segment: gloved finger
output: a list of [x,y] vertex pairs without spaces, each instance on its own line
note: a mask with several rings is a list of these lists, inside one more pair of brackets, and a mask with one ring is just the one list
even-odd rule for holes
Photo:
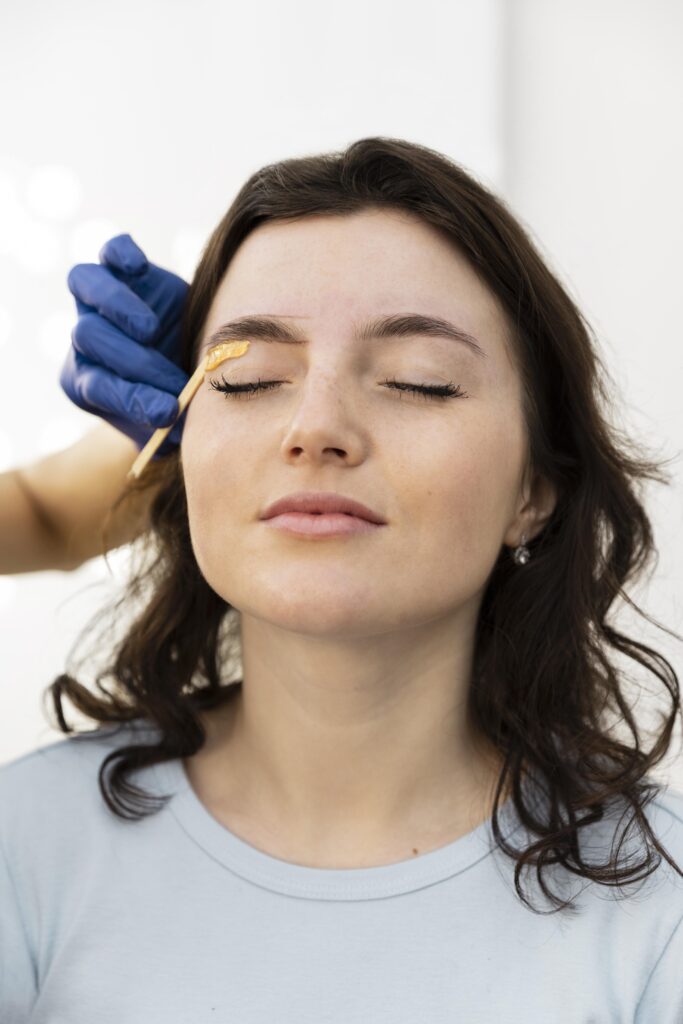
[[60,385],[69,399],[80,408],[89,411],[83,402],[77,389],[76,384],[77,377],[81,370],[82,364],[87,361],[82,359],[71,344],[67,350],[67,355],[60,371],[59,380]]
[[[138,426],[133,427],[130,421],[110,414],[107,418],[107,422],[134,441],[138,450],[142,450],[156,428],[152,427],[147,428]],[[152,457],[152,461],[158,458],[166,456],[176,449],[181,444],[185,412],[182,417],[174,426]]]
[[135,340],[140,342],[149,341],[159,329],[160,323],[158,316],[126,283],[117,279],[107,268],[97,264],[84,264],[73,265],[67,276],[67,284],[75,299],[79,315],[94,311],[99,313],[120,328]]
[[66,360],[60,376],[60,383],[70,399],[81,408],[90,412],[96,410],[122,417],[135,424],[147,424],[157,427],[167,426],[178,416],[178,401],[167,393],[144,384],[134,384],[123,380],[102,367],[91,363],[76,351]]
[[136,275],[145,272],[149,267],[148,261],[144,253],[127,232],[114,237],[108,240],[101,249],[98,255],[100,263],[125,275]]
[[71,338],[74,348],[89,360],[106,368],[125,380],[147,384],[176,395],[180,393],[188,380],[187,374],[157,350],[137,343],[107,320],[95,313],[85,313],[80,316],[71,333]]
[[175,423],[173,428],[164,440],[153,457],[166,455],[181,443],[187,409],[185,409],[179,420]]
[[[150,262],[146,271],[137,275],[124,277],[122,282],[157,315],[160,326],[153,336],[135,339],[156,348],[177,365],[180,365],[181,351],[181,328],[182,314],[189,291],[189,285],[179,276]],[[104,268],[112,275],[123,275],[114,268]]]

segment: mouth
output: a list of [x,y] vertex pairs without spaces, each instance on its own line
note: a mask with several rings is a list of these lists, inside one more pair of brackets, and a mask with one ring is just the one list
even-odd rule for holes
[[283,497],[268,507],[261,515],[261,519],[269,519],[285,513],[302,513],[319,516],[341,514],[361,519],[376,525],[385,525],[386,521],[377,513],[357,500],[335,492],[298,492]]
[[364,518],[346,513],[337,512],[325,513],[311,513],[295,511],[286,511],[264,520],[264,525],[298,536],[312,538],[323,538],[352,536],[374,532],[380,529],[384,524],[374,523]]

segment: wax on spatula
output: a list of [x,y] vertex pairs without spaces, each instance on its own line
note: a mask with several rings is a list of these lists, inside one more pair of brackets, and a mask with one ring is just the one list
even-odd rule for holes
[[240,341],[236,340],[221,343],[212,347],[202,359],[178,397],[179,412],[175,421],[166,427],[157,429],[151,436],[146,444],[140,451],[127,475],[128,479],[138,478],[163,441],[170,432],[199,388],[207,371],[214,369],[224,361],[242,356],[249,348],[249,341]]

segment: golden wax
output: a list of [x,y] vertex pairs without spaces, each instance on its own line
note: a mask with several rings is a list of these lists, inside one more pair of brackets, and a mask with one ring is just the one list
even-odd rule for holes
[[212,347],[208,352],[206,356],[205,370],[210,370],[214,369],[222,362],[227,359],[239,357],[245,353],[249,347],[249,341],[231,341],[221,343]]
[[[203,380],[205,372],[214,369],[224,361],[231,358],[236,358],[246,353],[249,347],[249,341],[235,341],[221,343],[212,347],[200,361],[197,367],[178,397],[178,418],[187,407],[199,388]],[[154,431],[147,443],[139,453],[128,473],[128,479],[138,478],[163,441],[173,428],[175,421],[171,425]]]

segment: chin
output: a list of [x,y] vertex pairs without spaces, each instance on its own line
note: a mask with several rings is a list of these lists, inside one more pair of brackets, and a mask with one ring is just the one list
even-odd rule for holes
[[277,628],[301,635],[334,638],[372,636],[389,628],[386,623],[374,624],[366,606],[360,605],[355,599],[346,602],[328,597],[327,601],[316,601],[303,597],[295,601],[290,594],[284,593],[275,601],[245,601],[241,607],[241,613]]

